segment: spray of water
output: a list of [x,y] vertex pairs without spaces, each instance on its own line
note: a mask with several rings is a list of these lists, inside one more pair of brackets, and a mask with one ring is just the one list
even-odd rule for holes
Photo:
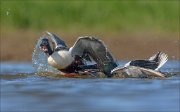
[[40,43],[44,37],[40,37],[37,42],[35,46],[34,50],[32,54],[32,64],[34,68],[37,72],[49,72],[58,73],[61,71],[59,71],[48,64],[47,60],[47,56],[45,54],[41,49],[40,51]]

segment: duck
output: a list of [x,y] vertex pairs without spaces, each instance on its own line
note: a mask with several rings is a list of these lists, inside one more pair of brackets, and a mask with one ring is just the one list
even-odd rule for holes
[[[40,48],[46,55],[48,64],[64,73],[78,73],[79,71],[83,71],[86,69],[94,69],[98,70],[103,73],[108,77],[118,76],[121,77],[165,77],[159,70],[167,61],[168,60],[168,56],[167,54],[160,51],[152,56],[148,59],[142,60],[143,59],[138,60],[134,60],[130,61],[122,66],[117,63],[117,58],[116,60],[110,51],[104,43],[103,41],[94,36],[82,36],[77,39],[72,47],[68,47],[64,41],[54,33],[47,32],[42,36],[40,44]],[[90,65],[87,64],[88,61],[93,62],[96,64]]]
[[120,65],[115,68],[111,71],[111,74],[115,74],[121,77],[139,77],[144,78],[144,77],[148,78],[159,77],[164,78],[165,76],[164,74],[159,71],[159,70],[168,60],[168,56],[167,54],[160,51],[159,51],[148,59],[144,60],[134,60],[130,61],[123,66],[120,66]]
[[[117,64],[115,59],[111,54],[107,47],[106,46],[103,41],[94,36],[83,36],[78,38],[72,47],[68,47],[64,41],[54,33],[47,32],[42,36],[40,44],[40,48],[46,55],[48,64],[57,69],[63,72],[68,73],[76,72],[85,69],[98,69],[109,77],[111,76],[111,70],[116,67],[117,67]],[[96,63],[97,64],[92,65],[88,65],[86,62],[88,61],[92,61]]]

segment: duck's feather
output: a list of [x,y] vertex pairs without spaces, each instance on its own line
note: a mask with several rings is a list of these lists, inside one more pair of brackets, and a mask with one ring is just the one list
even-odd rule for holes
[[165,75],[157,71],[150,69],[140,67],[134,66],[132,66],[122,67],[119,66],[115,68],[110,72],[114,75],[112,76],[122,77],[129,78],[127,77],[142,78],[150,78],[159,77],[164,78],[165,76]]
[[157,70],[163,66],[167,61],[168,59],[168,55],[167,54],[162,52],[158,52],[158,53],[154,55],[149,58],[149,61],[156,61],[154,62],[158,63],[158,66],[154,69]]
[[[116,64],[115,60],[111,54],[108,50],[104,43],[100,40],[94,37],[84,36],[86,37],[79,37],[73,46],[73,47],[70,48],[70,51],[73,56],[77,55],[82,57],[82,56],[86,54],[87,55],[94,60],[97,64],[99,68],[106,72],[106,71],[111,72],[109,71],[118,65]],[[108,70],[105,70],[106,69]]]
[[158,65],[158,63],[154,61],[144,60],[135,60],[133,61],[132,61],[128,64],[131,66],[136,66],[150,69],[156,69]]
[[167,62],[168,58],[167,54],[160,52],[158,52],[158,53],[152,56],[147,60],[135,60],[131,61],[126,64],[125,63],[125,67],[130,66],[134,66],[141,67],[149,69],[157,70],[161,67]]
[[[72,55],[76,55],[83,56],[85,54],[89,54],[94,60],[103,61],[103,62],[106,61],[114,61],[114,59],[110,53],[107,49],[107,48],[104,43],[100,40],[94,37],[86,36],[84,37],[79,37],[73,46],[72,48],[71,46],[71,51]],[[99,59],[96,59],[97,58]]]

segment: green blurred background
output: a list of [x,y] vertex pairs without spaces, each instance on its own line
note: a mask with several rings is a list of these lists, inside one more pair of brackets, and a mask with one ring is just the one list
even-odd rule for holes
[[[35,43],[39,36],[45,31],[51,31],[59,35],[66,37],[65,41],[70,45],[74,43],[75,39],[79,36],[87,34],[97,35],[101,37],[109,45],[113,52],[116,56],[121,55],[124,59],[135,58],[140,55],[147,56],[157,49],[158,50],[163,50],[167,52],[172,56],[179,56],[178,48],[179,26],[179,0],[119,0],[121,1],[115,0],[110,1],[104,0],[94,0],[90,1],[78,0],[72,0],[68,1],[64,0],[51,0],[53,1],[45,0],[29,0],[25,1],[21,0],[1,0],[1,22],[1,60],[29,60]],[[146,48],[153,47],[148,45],[149,41],[151,45],[155,42],[154,50],[152,48],[150,53],[143,53],[148,50]],[[163,42],[171,43],[165,47],[161,46]],[[23,44],[19,45],[22,39],[26,39]],[[11,51],[17,48],[19,50],[13,53]],[[138,50],[138,54],[132,53],[130,52]],[[161,38],[168,39],[165,41],[159,41],[163,39]],[[23,56],[21,51],[28,55]],[[119,45],[122,49],[115,48]],[[153,38],[149,40],[146,38],[152,38]],[[169,50],[167,46],[171,47]],[[113,40],[111,38],[117,38]],[[145,46],[145,49],[141,48]],[[7,42],[9,44],[7,47]],[[122,52],[117,51],[121,50]],[[158,45],[160,46],[158,49]]]
[[72,31],[81,29],[87,31],[91,30],[96,31],[127,31],[132,30],[130,31],[139,30],[151,30],[172,31],[178,31],[179,4],[178,0],[154,0],[150,1],[146,0],[141,0],[113,1],[109,1],[103,0],[95,1],[97,0],[89,1],[78,0],[72,1],[63,1],[51,0],[53,1],[33,0],[26,1],[18,0],[2,0],[1,5],[1,24],[8,27],[17,28],[39,30],[47,28],[56,28],[61,29],[67,31],[72,30]]

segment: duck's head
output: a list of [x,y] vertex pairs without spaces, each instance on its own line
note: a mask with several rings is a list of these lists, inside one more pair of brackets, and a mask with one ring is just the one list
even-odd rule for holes
[[40,44],[40,49],[48,56],[50,56],[53,52],[53,50],[52,50],[48,39],[44,38],[43,38]]
[[59,37],[52,33],[48,32],[46,32],[45,35],[41,36],[44,38],[41,40],[40,49],[48,56],[49,56],[54,52],[61,50],[68,50],[69,49],[64,41]]

